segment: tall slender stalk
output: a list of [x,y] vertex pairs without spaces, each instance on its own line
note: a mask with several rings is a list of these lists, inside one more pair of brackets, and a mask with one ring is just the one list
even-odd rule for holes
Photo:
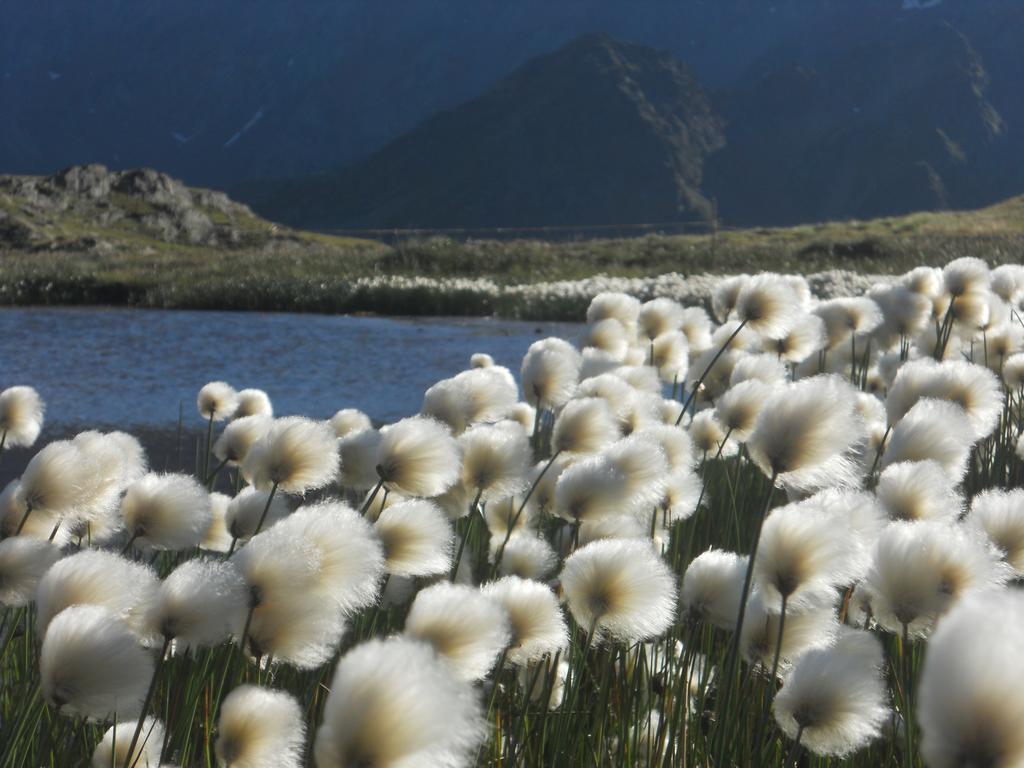
[[173,638],[165,635],[161,650],[154,668],[149,687],[145,696],[136,726],[126,757],[124,768],[134,768],[138,760],[132,761],[132,756],[134,752],[157,687],[161,671],[171,642]]
[[695,383],[683,404],[680,414],[675,423],[677,427],[681,422],[691,403],[704,381],[707,375],[717,362],[721,356],[730,346],[732,342],[745,326],[747,321],[745,320],[740,322],[735,330],[721,346]]

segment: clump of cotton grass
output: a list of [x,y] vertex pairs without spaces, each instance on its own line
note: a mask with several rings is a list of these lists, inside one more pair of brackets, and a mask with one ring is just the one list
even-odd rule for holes
[[280,491],[293,494],[300,494],[325,487],[333,482],[337,476],[339,465],[335,434],[329,425],[301,417],[286,417],[274,420],[265,434],[253,444],[242,466],[243,475],[249,483],[262,490]]
[[302,764],[305,735],[305,725],[302,711],[297,701],[288,693],[252,685],[242,685],[230,692],[220,705],[215,750],[219,763],[226,768],[299,768]]
[[690,622],[707,622],[717,627],[728,630],[734,629],[741,602],[744,578],[747,570],[748,557],[717,549],[709,549],[696,557],[688,566],[683,576],[680,603],[683,618]]
[[712,328],[711,321],[705,309],[699,307],[687,307],[683,309],[679,329],[685,334],[691,354],[700,354],[711,348],[712,344],[711,332]]
[[154,634],[166,639],[173,639],[181,647],[194,648],[214,646],[228,639],[235,626],[244,620],[248,597],[247,585],[234,566],[221,560],[193,559],[180,564],[160,584],[153,602],[147,606],[147,622]]
[[856,464],[851,455],[863,437],[863,424],[857,412],[856,390],[836,376],[819,376],[778,387],[766,401],[758,417],[747,444],[749,455],[761,470],[774,481],[780,481],[793,489],[806,490],[833,485],[850,484],[856,477]]
[[383,547],[384,565],[389,575],[403,577],[422,577],[446,573],[451,569],[454,534],[445,514],[433,503],[423,500],[409,500],[384,509],[374,523],[374,529]]
[[350,431],[338,440],[338,451],[341,463],[338,482],[342,487],[357,491],[366,491],[372,488],[379,480],[376,468],[377,456],[382,436],[378,430],[371,428]]
[[682,323],[682,307],[678,302],[662,297],[649,300],[641,305],[638,317],[638,331],[640,336],[648,341],[652,341],[659,336],[670,331],[678,330]]
[[[688,469],[670,470],[665,479],[665,484],[662,497],[657,506],[657,522],[665,528],[679,521],[692,517],[705,502],[704,484],[700,476]],[[634,514],[640,514],[635,509]]]
[[32,515],[39,513],[57,522],[81,508],[93,508],[98,499],[97,495],[105,489],[100,468],[93,459],[72,441],[58,441],[46,445],[29,462],[22,474],[17,493],[24,510],[23,521],[13,530],[16,535]]
[[[883,314],[877,303],[870,298],[862,297],[842,297],[821,302],[810,311],[824,321],[827,341],[826,347],[831,351],[852,337],[855,346],[856,338],[870,333],[880,326],[883,321]],[[853,346],[851,357],[857,354]]]
[[103,606],[123,621],[145,641],[152,637],[145,620],[145,611],[155,598],[159,583],[155,572],[148,566],[133,562],[113,553],[100,550],[85,550],[59,560],[46,571],[38,583],[36,593],[36,620],[39,636],[44,637],[55,617],[71,606],[85,604]]
[[227,425],[214,444],[213,453],[222,463],[237,466],[243,464],[253,445],[268,432],[273,422],[270,416],[263,414],[252,414],[235,419]]
[[558,559],[554,550],[545,539],[526,533],[513,533],[506,541],[503,533],[501,537],[492,537],[491,542],[489,559],[492,565],[496,565],[498,576],[517,576],[524,579],[542,580],[550,576],[558,566]]
[[60,518],[46,511],[30,511],[21,492],[21,484],[19,480],[11,480],[0,494],[0,531],[3,537],[30,537],[48,540],[55,527],[58,532],[53,541],[62,545],[66,539],[66,528],[59,526]]
[[991,276],[988,266],[983,260],[972,257],[962,257],[949,262],[942,270],[942,278],[945,289],[951,296],[958,297],[973,292],[982,292],[988,290],[991,282]]
[[676,592],[675,579],[670,569],[652,550],[647,542],[636,540],[603,540],[590,543],[576,551],[566,560],[560,575],[561,586],[570,611],[578,624],[595,638],[605,638],[630,644],[662,635],[672,623],[675,613]]
[[210,493],[210,507],[211,515],[210,522],[199,545],[200,549],[211,552],[225,553],[229,551],[233,539],[227,527],[226,520],[227,510],[232,498],[222,493]]
[[886,399],[886,407],[890,424],[895,424],[923,398],[929,398],[951,402],[961,407],[970,420],[974,437],[980,439],[991,433],[997,424],[1002,408],[1002,393],[997,377],[985,367],[962,361],[947,361],[939,364],[927,358],[908,362],[900,368]]
[[689,359],[689,350],[685,335],[680,331],[669,331],[658,336],[651,343],[651,356],[650,363],[657,371],[662,381],[673,384],[683,379],[687,370]]
[[882,470],[895,463],[933,460],[939,464],[950,479],[957,483],[964,477],[973,439],[973,427],[961,408],[952,403],[924,398],[918,402],[894,426],[880,464]]
[[698,412],[694,417],[688,429],[688,433],[697,452],[705,458],[729,457],[737,453],[738,447],[737,443],[731,439],[719,421],[714,410],[709,409]]
[[526,401],[539,410],[559,408],[568,401],[578,381],[582,360],[579,353],[568,343],[553,337],[532,343],[523,359],[520,374],[521,384]]
[[875,545],[872,564],[863,582],[875,620],[884,630],[909,637],[926,637],[941,615],[963,597],[975,591],[989,589],[1006,581],[1013,573],[998,557],[983,537],[963,527],[934,522],[893,522],[884,529]]
[[663,424],[671,426],[680,426],[685,429],[689,427],[690,414],[683,411],[683,404],[678,401],[667,399],[663,399],[657,410],[655,424]]
[[1017,766],[1024,760],[1024,736],[1019,725],[1024,721],[1024,668],[1020,663],[1020,649],[1024,640],[1024,600],[1018,590],[1002,590],[970,597],[952,609],[941,622],[928,643],[920,679],[917,714],[923,736],[920,752],[932,768],[952,768],[966,765],[989,766]]
[[930,318],[932,305],[928,297],[910,290],[904,286],[896,285],[888,285],[871,291],[869,296],[878,306],[882,313],[883,322],[876,330],[874,335],[883,348],[893,348],[898,343],[902,345],[900,351],[905,354],[907,350],[908,340],[918,336],[924,329]]
[[63,714],[104,721],[114,716],[129,717],[139,714],[154,667],[153,658],[138,642],[126,625],[107,609],[93,605],[78,605],[67,608],[55,617],[43,640],[39,658],[41,691],[45,700]]
[[493,368],[479,368],[465,371],[450,379],[443,380],[430,387],[424,395],[421,415],[435,419],[445,424],[457,435],[473,424],[499,418],[516,402],[517,392],[515,383],[505,369]]
[[0,392],[0,452],[6,447],[31,447],[37,440],[42,428],[45,411],[45,404],[36,391],[29,386],[12,386]]
[[875,491],[876,498],[891,520],[930,520],[955,522],[964,508],[963,499],[956,489],[953,481],[938,462],[932,460],[892,463],[880,475]]
[[736,299],[735,312],[741,327],[745,327],[766,338],[779,338],[785,335],[795,324],[802,313],[802,308],[789,284],[777,274],[762,273],[745,281]]
[[583,343],[585,347],[600,350],[619,360],[623,359],[629,347],[631,340],[629,331],[622,323],[613,318],[608,318],[589,325],[583,337]]
[[257,388],[247,388],[237,392],[237,405],[232,416],[233,420],[255,415],[273,417],[273,406],[270,398],[265,391]]
[[817,755],[842,758],[865,747],[879,736],[889,715],[886,687],[881,674],[883,655],[879,642],[868,632],[841,628],[834,645],[825,648],[809,650],[799,658],[785,679],[783,687],[774,698],[773,706],[775,721],[786,736]]
[[331,426],[334,430],[337,438],[341,439],[351,434],[372,428],[372,423],[369,417],[360,410],[352,408],[347,408],[338,411],[331,417],[330,422]]
[[461,768],[472,764],[477,749],[486,736],[487,729],[475,691],[466,683],[457,679],[429,646],[409,639],[392,638],[387,640],[373,640],[356,647],[343,657],[336,668],[314,746],[314,759],[318,768],[346,768],[357,765],[389,766],[408,765],[440,765]]
[[632,434],[635,438],[653,442],[660,448],[667,464],[670,471],[693,469],[695,459],[693,441],[684,429],[666,424],[653,424],[644,427]]
[[222,421],[231,417],[236,411],[238,404],[238,393],[229,385],[222,381],[214,381],[202,386],[197,396],[197,408],[200,415],[211,422]]
[[607,448],[601,455],[616,481],[617,491],[621,499],[620,503],[621,511],[627,514],[651,510],[663,500],[666,491],[669,466],[660,445],[649,440],[631,436],[618,441]]
[[514,495],[525,489],[532,456],[527,436],[519,426],[479,425],[469,429],[458,438],[457,443],[462,455],[461,482],[466,489],[475,494],[478,500],[486,502],[498,501]]
[[610,319],[617,321],[627,330],[635,331],[641,309],[641,302],[628,294],[613,292],[604,292],[596,295],[591,301],[586,312],[586,322],[592,325]]
[[601,454],[579,460],[566,468],[559,476],[555,486],[554,502],[551,512],[570,523],[579,524],[622,513],[621,505],[625,495],[621,479]]
[[750,598],[740,636],[740,649],[747,660],[763,669],[766,674],[773,669],[785,670],[805,653],[813,649],[827,647],[832,644],[840,626],[834,608],[830,606],[817,606],[804,611],[782,614],[771,612],[760,594],[755,591]]
[[519,424],[529,434],[534,428],[536,417],[536,410],[527,403],[519,402],[510,407],[505,415],[507,419]]
[[569,640],[567,626],[556,597],[549,587],[541,583],[513,576],[506,577],[483,585],[480,592],[503,607],[509,618],[511,634],[505,658],[511,665],[522,666],[541,661],[545,656],[552,656],[567,648]]
[[552,434],[552,451],[557,454],[583,454],[594,453],[604,448],[620,436],[620,430],[613,414],[606,401],[597,397],[585,397],[570,401],[564,407],[555,421]]
[[21,536],[0,541],[0,605],[11,607],[26,606],[34,600],[37,584],[45,572],[62,557],[61,548],[54,543],[41,539]]
[[273,496],[268,492],[251,487],[242,488],[229,502],[225,514],[225,525],[231,538],[242,542],[246,541],[254,535],[262,519],[264,531],[289,515],[290,507],[286,498],[277,495]]
[[965,520],[966,525],[983,533],[1000,552],[1004,560],[1015,572],[1018,577],[1024,574],[1024,489],[1004,490],[995,488],[982,491],[972,499],[970,511]]
[[378,487],[383,486],[409,496],[432,497],[442,494],[458,480],[461,463],[458,447],[447,427],[435,420],[423,417],[411,417],[400,421],[390,426],[384,431],[377,451],[376,470],[379,476]]
[[734,385],[719,398],[716,407],[717,420],[724,428],[729,438],[743,444],[749,439],[765,402],[773,390],[770,385],[758,380],[747,380]]
[[148,474],[128,487],[121,504],[121,513],[132,544],[136,542],[158,549],[178,550],[196,546],[201,542],[211,520],[210,501],[208,493],[193,477],[180,474]]
[[1024,296],[1024,266],[1017,264],[1003,264],[993,269],[990,274],[990,287],[993,292],[1009,304],[1019,304]]
[[756,381],[770,385],[782,383],[788,380],[789,376],[785,365],[774,355],[763,353],[748,353],[738,357],[729,377],[730,388],[747,381]]
[[133,747],[133,735],[139,725],[137,721],[120,722],[108,729],[93,752],[91,764],[94,768],[111,768],[111,766],[131,766],[135,768],[159,768],[165,730],[164,725],[160,720],[150,717],[143,720],[139,738]]
[[416,596],[406,618],[404,633],[407,637],[428,643],[449,663],[454,674],[464,681],[482,680],[490,672],[499,656],[508,647],[511,637],[510,618],[504,607],[470,586],[442,582],[421,590]]

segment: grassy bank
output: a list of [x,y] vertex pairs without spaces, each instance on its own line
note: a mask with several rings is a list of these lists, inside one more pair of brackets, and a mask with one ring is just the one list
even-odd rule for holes
[[[165,308],[219,309],[345,313],[494,315],[535,319],[575,318],[597,290],[631,288],[641,295],[666,295],[686,301],[700,300],[710,283],[705,276],[764,270],[810,274],[837,271],[854,276],[894,274],[924,263],[941,263],[966,254],[980,257],[994,264],[1020,260],[1024,247],[1024,199],[1017,198],[985,210],[959,213],[930,213],[864,222],[831,223],[782,229],[754,229],[723,232],[716,235],[651,236],[629,239],[565,242],[426,239],[392,245],[312,233],[276,232],[257,245],[223,248],[157,241],[124,231],[117,237],[105,230],[102,249],[0,250],[0,305],[110,304]],[[670,274],[666,279],[629,284],[618,280]],[[88,241],[87,232],[75,230],[63,242]],[[842,275],[822,278],[822,283],[847,280]]]

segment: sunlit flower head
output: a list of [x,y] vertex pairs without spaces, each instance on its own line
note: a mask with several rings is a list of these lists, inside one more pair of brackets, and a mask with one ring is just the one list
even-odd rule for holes
[[508,663],[520,666],[539,661],[546,656],[551,656],[568,646],[568,633],[566,622],[556,597],[547,585],[513,576],[506,577],[481,586],[481,594],[504,607],[510,621],[511,637],[506,657]]
[[252,446],[267,433],[273,423],[272,418],[261,413],[237,418],[227,425],[213,446],[213,454],[222,461],[232,465],[241,465],[247,457]]
[[210,499],[207,491],[191,476],[180,474],[149,474],[129,486],[122,501],[121,511],[125,526],[130,536],[140,543],[159,549],[177,550],[197,546],[202,540],[211,520]]
[[303,751],[305,743],[305,724],[302,710],[293,696],[288,693],[252,685],[241,685],[226,696],[220,706],[215,749],[219,763],[226,768],[300,768],[303,763]]
[[629,347],[631,340],[629,330],[620,322],[613,318],[606,318],[588,326],[582,340],[584,347],[597,349],[607,353],[614,358],[623,359]]
[[620,430],[613,414],[606,401],[598,397],[585,397],[569,401],[556,418],[552,435],[552,450],[560,453],[579,454],[594,453],[604,448],[620,436]]
[[301,417],[286,417],[274,420],[266,434],[253,444],[242,466],[242,473],[250,483],[261,490],[271,490],[274,486],[287,493],[299,494],[325,487],[335,480],[339,469],[339,459],[336,446],[336,437],[328,424]]
[[269,417],[273,417],[273,408],[271,400],[264,390],[253,388],[242,389],[237,394],[237,405],[232,415],[233,419],[243,418],[248,416],[259,415]]
[[374,529],[382,544],[385,559],[384,564],[388,574],[410,577],[435,575],[448,572],[451,567],[454,534],[446,516],[435,504],[424,500],[410,500],[389,507],[381,512],[374,525]]
[[457,444],[446,427],[438,421],[422,417],[411,417],[400,421],[390,426],[383,432],[377,455],[377,472],[387,488],[412,496],[431,497],[441,495],[458,480],[461,462]]
[[999,551],[1006,563],[1012,567],[1018,577],[1024,574],[1024,489],[1005,490],[993,488],[981,492],[972,499],[970,511],[965,521],[968,526],[980,530]]
[[716,412],[717,420],[728,434],[731,439],[741,443],[745,442],[750,436],[757,421],[758,416],[767,399],[774,390],[772,386],[756,379],[751,379],[734,385],[721,396],[716,404]]
[[972,257],[962,257],[949,262],[942,270],[942,277],[946,291],[953,297],[958,297],[970,292],[987,291],[991,281],[991,276],[987,264],[980,259]]
[[735,308],[736,316],[749,329],[766,338],[779,338],[785,336],[796,323],[802,313],[802,307],[790,284],[778,275],[767,273],[763,273],[750,278],[744,283],[737,297]]
[[379,431],[371,427],[351,431],[338,440],[338,451],[341,464],[338,479],[339,485],[353,490],[362,491],[372,488],[379,480],[376,468],[377,457],[382,436]]
[[679,303],[667,298],[656,298],[642,303],[638,318],[639,333],[641,337],[650,341],[667,332],[678,330],[682,323],[682,308]]
[[532,406],[550,409],[561,407],[570,398],[579,378],[582,360],[578,351],[568,343],[553,337],[532,343],[523,359],[520,375],[521,384],[526,401]]
[[152,632],[166,639],[173,639],[182,646],[195,648],[214,646],[228,639],[232,631],[243,619],[248,606],[248,590],[245,581],[232,564],[219,560],[197,558],[184,562],[172,571],[160,584],[152,603],[146,607],[148,613],[146,619]]
[[597,294],[591,301],[586,312],[586,320],[588,324],[594,324],[607,319],[614,319],[627,328],[635,328],[641,308],[641,302],[633,297],[623,293],[611,292]]
[[819,303],[811,311],[824,321],[828,348],[833,349],[848,340],[851,335],[860,336],[874,331],[883,321],[882,311],[876,302],[869,298],[837,298]]
[[225,524],[231,537],[244,541],[253,536],[262,519],[262,530],[266,530],[287,516],[291,510],[287,499],[280,495],[270,496],[270,492],[258,490],[250,486],[242,489],[228,504],[225,517]]
[[497,560],[497,553],[502,552],[498,571],[499,576],[517,576],[524,579],[541,580],[548,578],[558,566],[558,559],[554,550],[546,540],[526,532],[511,534],[506,543],[504,533],[500,536],[492,536],[490,550],[490,561],[493,565]]
[[655,338],[652,342],[652,355],[650,364],[656,369],[663,382],[673,383],[684,379],[688,367],[689,355],[688,343],[684,334],[680,331],[668,331]]
[[781,614],[771,611],[759,591],[755,590],[749,600],[741,633],[740,648],[747,661],[760,667],[767,673],[772,667],[779,638],[780,624],[782,629],[781,643],[779,647],[780,669],[783,673],[804,654],[814,649],[825,648],[832,644],[840,626],[833,606],[820,606],[799,612],[787,613],[783,622]]
[[938,462],[932,460],[892,463],[881,473],[875,491],[877,499],[891,520],[933,520],[951,523],[956,521],[963,509],[963,499],[956,489],[953,481]]
[[692,354],[700,354],[712,347],[711,328],[711,321],[705,309],[699,307],[687,307],[683,309],[681,320],[680,329],[686,336],[689,349]]
[[0,605],[9,608],[27,605],[34,600],[38,582],[45,572],[63,556],[59,546],[46,540],[32,537],[20,536],[0,541]]
[[210,507],[211,515],[210,522],[199,545],[200,548],[207,551],[225,553],[231,548],[232,537],[227,528],[226,519],[226,513],[232,497],[219,493],[210,493]]
[[726,457],[736,454],[738,448],[737,444],[726,432],[723,426],[717,418],[716,413],[712,408],[699,412],[694,416],[688,429],[688,433],[697,453],[709,458],[713,458],[717,456]]
[[958,483],[964,476],[973,438],[973,427],[961,408],[953,403],[938,400],[924,399],[917,402],[894,426],[880,464],[883,470],[894,463],[935,460],[953,481]]
[[91,764],[93,768],[109,768],[113,766],[131,765],[135,768],[160,768],[160,754],[163,746],[165,729],[163,723],[158,719],[150,717],[144,721],[134,748],[132,743],[139,721],[120,722],[108,729],[93,752]]
[[495,502],[509,497],[523,490],[528,482],[527,476],[533,456],[526,433],[518,426],[478,425],[472,427],[460,436],[457,441],[462,457],[461,482],[467,489],[476,494],[485,502]]
[[0,433],[3,437],[4,447],[29,447],[34,444],[42,429],[45,410],[44,403],[34,388],[26,386],[13,386],[0,392]]
[[696,557],[688,566],[683,577],[680,601],[682,616],[689,621],[706,621],[720,628],[730,630],[735,628],[739,610],[744,579],[748,561],[747,556],[716,549],[709,549]]
[[231,386],[222,381],[214,381],[203,386],[200,390],[197,397],[197,408],[200,415],[205,419],[215,421],[222,421],[233,416],[238,404],[238,394]]
[[368,416],[360,410],[352,408],[347,408],[338,411],[333,415],[330,421],[331,425],[339,439],[344,438],[353,433],[372,428],[372,423]]
[[725,322],[733,312],[739,295],[746,282],[750,280],[750,275],[742,274],[721,279],[716,285],[712,292],[712,309],[719,322]]

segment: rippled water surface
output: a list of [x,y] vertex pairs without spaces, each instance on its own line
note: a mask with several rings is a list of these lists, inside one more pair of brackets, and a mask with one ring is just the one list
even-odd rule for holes
[[533,341],[551,334],[573,337],[580,327],[570,324],[513,322],[474,318],[398,318],[86,308],[18,308],[0,310],[0,389],[15,384],[32,384],[47,402],[47,421],[51,425],[166,426],[177,422],[180,405],[187,423],[196,420],[195,393],[207,381],[222,378],[238,388],[255,387],[267,390],[279,415],[302,414],[325,419],[342,407],[356,407],[385,422],[417,412],[425,388],[467,367],[471,353],[485,351],[517,373],[522,356]]

